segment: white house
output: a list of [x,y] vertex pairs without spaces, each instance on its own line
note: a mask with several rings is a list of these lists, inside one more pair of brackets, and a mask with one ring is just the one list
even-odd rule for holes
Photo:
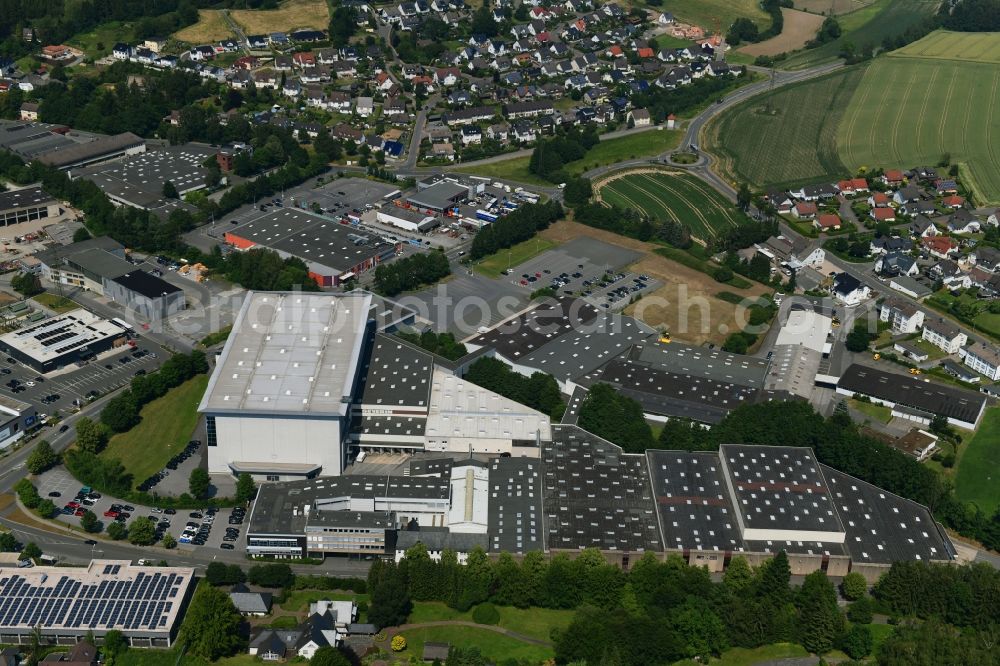
[[1000,381],[1000,350],[993,346],[989,346],[977,341],[959,351],[965,365],[993,381]]
[[868,286],[861,283],[858,279],[847,273],[840,273],[834,277],[833,294],[835,298],[847,306],[854,306],[859,304],[868,298],[870,294],[870,290]]
[[889,297],[880,306],[880,321],[889,322],[894,332],[899,333],[915,333],[924,325],[924,312],[908,301],[902,299]]
[[925,322],[922,332],[922,339],[926,340],[950,354],[954,354],[959,353],[962,348],[967,342],[967,336],[957,327],[942,319],[934,321]]

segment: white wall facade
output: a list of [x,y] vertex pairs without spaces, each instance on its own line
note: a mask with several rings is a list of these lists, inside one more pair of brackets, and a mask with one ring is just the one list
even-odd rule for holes
[[266,473],[282,477],[273,481],[301,478],[300,474],[290,474],[282,465],[322,465],[321,476],[335,476],[342,473],[344,464],[341,418],[333,416],[322,417],[221,415],[208,414],[215,419],[216,446],[207,446],[209,473],[232,473],[230,462],[246,463],[265,470],[274,467]]

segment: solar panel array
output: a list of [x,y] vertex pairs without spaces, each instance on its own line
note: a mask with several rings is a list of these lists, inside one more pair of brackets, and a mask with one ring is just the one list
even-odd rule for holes
[[[31,627],[76,629],[169,630],[167,622],[174,605],[182,602],[182,587],[187,580],[184,576],[173,573],[151,573],[139,572],[133,580],[102,580],[87,584],[62,574],[54,586],[49,584],[54,576],[31,577],[41,584],[33,584],[24,576],[16,574],[0,578],[0,627]],[[121,569],[121,565],[104,565],[103,574],[114,575]]]

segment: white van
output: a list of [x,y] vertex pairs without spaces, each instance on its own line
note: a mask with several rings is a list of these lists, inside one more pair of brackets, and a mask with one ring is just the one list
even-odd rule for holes
[[361,463],[365,460],[367,456],[367,452],[363,451],[361,451],[356,457],[354,462],[357,463]]

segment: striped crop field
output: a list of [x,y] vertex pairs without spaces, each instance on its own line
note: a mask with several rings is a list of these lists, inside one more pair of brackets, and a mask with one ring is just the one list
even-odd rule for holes
[[736,207],[708,185],[690,175],[680,172],[656,171],[635,171],[613,176],[600,188],[600,196],[605,202],[627,208],[643,211],[652,220],[677,220],[688,227],[692,236],[708,241],[717,236],[720,230],[735,226],[743,219],[743,215]]
[[888,57],[927,58],[941,60],[958,60],[1000,64],[1000,33],[967,33],[939,30],[917,41],[890,53]]
[[[867,68],[840,122],[837,132],[837,147],[842,162],[851,172],[861,167],[907,168],[924,164],[936,164],[945,154],[960,167],[961,178],[974,193],[978,204],[1000,203],[1000,101],[1000,34],[992,33],[984,43],[982,34],[935,33],[907,47],[916,57],[905,56],[906,49],[889,57],[878,58]],[[970,53],[974,50],[984,58],[997,58],[998,62],[965,62],[952,59],[953,54]],[[936,58],[932,53],[948,54]]]

